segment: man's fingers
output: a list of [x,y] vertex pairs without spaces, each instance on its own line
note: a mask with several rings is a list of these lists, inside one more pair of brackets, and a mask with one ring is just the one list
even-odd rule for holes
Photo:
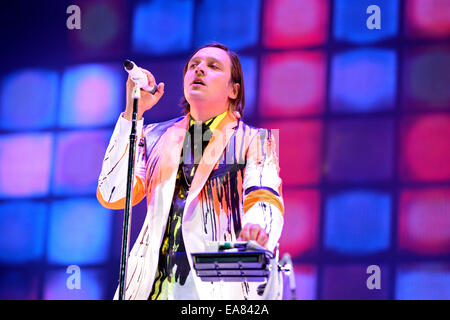
[[250,236],[248,240],[257,240],[260,232],[261,231],[261,227],[258,225],[251,225],[250,228]]
[[141,68],[142,71],[146,74],[149,81],[149,86],[151,87],[156,84],[156,81],[154,77],[148,70]]

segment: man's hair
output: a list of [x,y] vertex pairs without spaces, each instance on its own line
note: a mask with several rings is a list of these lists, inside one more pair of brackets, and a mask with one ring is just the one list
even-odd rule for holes
[[[183,81],[188,68],[189,63],[193,56],[199,51],[204,48],[210,47],[217,48],[221,49],[227,52],[231,62],[231,77],[230,81],[234,83],[238,83],[240,87],[237,97],[234,99],[230,99],[230,111],[238,111],[242,117],[245,104],[244,84],[242,68],[238,55],[223,44],[214,42],[216,43],[207,44],[201,47],[191,54],[184,67],[183,74]],[[183,96],[180,101],[180,105],[183,109],[183,111],[186,115],[190,110],[190,106],[184,95]]]

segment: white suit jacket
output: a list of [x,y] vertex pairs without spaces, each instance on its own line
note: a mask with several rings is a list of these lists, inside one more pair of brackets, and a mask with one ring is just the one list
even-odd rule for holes
[[[270,130],[254,128],[244,123],[229,111],[215,129],[196,171],[185,204],[182,221],[182,231],[185,247],[198,296],[202,299],[258,299],[256,289],[259,283],[213,282],[202,282],[193,269],[191,253],[204,252],[207,241],[236,241],[242,227],[248,223],[258,224],[269,233],[268,250],[274,250],[282,231],[284,209],[276,148],[274,137]],[[151,291],[158,266],[159,252],[170,210],[183,143],[190,119],[188,115],[165,122],[143,126],[143,120],[138,121],[137,128],[136,164],[133,192],[133,206],[146,197],[147,203],[147,214],[141,230],[130,252],[128,263],[126,286],[126,299],[147,299]],[[111,209],[123,209],[125,205],[126,181],[128,162],[128,150],[131,122],[120,116],[108,145],[98,183],[97,198],[102,205]]]

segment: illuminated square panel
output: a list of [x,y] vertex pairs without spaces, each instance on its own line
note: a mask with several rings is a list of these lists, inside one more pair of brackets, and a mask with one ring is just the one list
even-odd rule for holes
[[257,117],[256,102],[257,97],[257,92],[258,70],[258,66],[257,61],[255,57],[247,56],[240,56],[241,65],[242,65],[244,81],[245,97],[245,105],[243,117],[248,118]]
[[[91,269],[85,269],[81,267],[76,273],[70,269],[58,269],[48,272],[45,279],[44,290],[44,294],[43,298],[46,300],[91,300],[110,299],[113,297],[104,297],[104,278],[105,270]],[[74,278],[76,274],[80,275],[79,283],[80,287],[78,290],[75,286],[76,282]]]
[[238,50],[258,44],[260,17],[260,9],[261,1],[257,0],[236,1],[232,0],[224,0],[220,1],[212,0],[203,0],[196,3],[195,40],[195,45],[200,46],[212,42],[218,42],[223,43],[233,50]]
[[46,195],[49,190],[50,174],[50,170],[52,165],[53,139],[52,134],[41,133],[37,134],[28,134],[6,135],[0,136],[0,197],[15,197],[38,196]]
[[[314,265],[294,264],[293,276],[293,280],[295,283],[295,300],[313,300],[317,299],[316,295],[317,289],[317,269]],[[282,300],[294,300],[292,291],[291,280],[289,276],[285,275],[283,279],[283,293]]]
[[450,72],[450,46],[444,46],[440,47],[432,46],[423,47],[405,50],[404,60],[404,64],[402,76],[403,88],[403,108],[408,109],[437,110],[450,110],[450,80],[449,76]]
[[275,48],[283,48],[295,46],[309,46],[322,44],[327,40],[329,16],[328,16],[329,4],[327,0],[270,0],[265,2],[264,9],[263,42],[266,47]]
[[348,119],[343,120],[333,120],[330,124],[328,130],[327,156],[326,163],[326,176],[330,182],[338,182],[342,181],[349,182],[372,181],[391,179],[393,172],[394,132],[394,125],[392,120],[388,119]]
[[[69,51],[72,56],[82,59],[95,59],[111,57],[123,56],[127,44],[128,32],[128,7],[126,1],[122,0],[99,0],[95,1],[85,0],[79,0],[76,4],[80,9],[80,29],[73,29],[67,32],[68,38]],[[68,14],[66,19],[72,24],[76,23]],[[74,11],[70,11],[72,16]]]
[[400,163],[399,167],[400,171],[400,177],[405,181],[448,181],[450,178],[450,115],[446,114],[433,114],[414,117],[408,117],[403,120],[401,128],[401,148]]
[[411,37],[420,37],[443,38],[450,36],[450,2],[447,0],[409,0],[405,8],[405,17],[406,15],[405,23],[407,34]]
[[29,201],[9,201],[0,203],[0,235],[0,261],[3,263],[24,263],[39,260],[42,256],[44,247],[47,205],[43,202]]
[[400,195],[399,210],[399,222],[398,239],[399,247],[406,251],[419,254],[429,254],[440,255],[450,253],[450,188],[444,188],[440,189],[432,189],[418,190],[412,189],[402,191]]
[[47,257],[50,263],[54,263],[68,266],[71,265],[79,265],[99,263],[103,263],[109,257],[110,238],[112,217],[110,211],[100,206],[95,198],[79,198],[75,199],[63,200],[53,202],[51,206],[51,212],[49,222],[49,228],[47,252]]
[[369,277],[376,275],[371,269],[367,268],[373,264],[367,264],[335,265],[324,266],[323,276],[322,299],[329,300],[385,300],[389,299],[390,282],[389,281],[391,271],[389,266],[381,264],[376,264],[379,268],[380,289],[369,289],[367,283],[371,285],[376,284],[375,279]]
[[85,131],[61,133],[57,136],[55,161],[52,190],[53,193],[58,195],[73,194],[95,194],[103,160],[111,133],[109,130],[100,130],[98,131]]
[[446,263],[420,263],[414,264],[406,264],[399,266],[396,273],[395,294],[395,300],[446,300],[450,299],[450,264]]
[[122,62],[118,62],[113,65],[91,64],[82,65],[68,68],[63,75],[62,86],[61,109],[59,113],[59,125],[62,127],[85,127],[113,125],[117,119],[118,115],[125,109],[125,85],[127,77],[125,72],[122,67]]
[[[334,38],[339,41],[362,44],[380,41],[391,38],[396,36],[399,28],[399,12],[400,0],[360,0],[356,1],[340,0],[334,1],[333,29],[334,31]],[[367,21],[372,22],[370,17],[374,14],[373,10],[367,13],[367,9],[373,5],[378,6],[380,15],[380,29],[369,29],[367,25]]]
[[38,300],[39,280],[39,274],[34,270],[30,271],[26,270],[14,270],[2,269],[0,273],[0,300]]
[[393,109],[395,105],[396,91],[396,56],[395,52],[391,50],[373,49],[359,49],[348,51],[335,55],[332,60],[331,77],[331,93],[330,102],[331,110],[339,112],[365,112],[387,110]]
[[357,255],[372,254],[382,252],[388,249],[390,244],[391,198],[389,194],[380,192],[359,190],[336,193],[327,197],[326,202],[324,228],[324,244],[325,248],[338,254]]
[[159,0],[155,1],[149,1],[138,3],[135,9],[133,18],[132,45],[134,51],[139,53],[160,55],[163,54],[186,51],[190,48],[192,39],[193,13],[194,5],[192,0],[176,1],[170,1]]
[[27,69],[8,74],[2,79],[0,97],[0,128],[7,130],[19,130],[40,129],[50,127],[54,125],[56,121],[55,113],[57,105],[57,100],[59,87],[59,78],[57,73],[52,71],[41,69]]
[[326,67],[325,55],[320,52],[280,53],[266,55],[262,58],[261,69],[259,101],[261,105],[261,115],[266,117],[277,116],[288,116],[320,114],[323,110],[325,101]]
[[321,171],[322,165],[321,148],[323,131],[323,127],[321,121],[310,120],[306,121],[272,121],[262,122],[261,126],[265,128],[272,129],[277,140],[277,144],[279,151],[279,157],[280,175],[283,181],[283,186],[304,185],[318,184],[321,179]]
[[293,259],[315,250],[317,246],[319,229],[320,201],[320,193],[315,190],[301,190],[283,189],[283,197],[285,208],[284,218],[285,222],[280,240],[280,254],[289,253]]
[[135,61],[139,66],[150,71],[154,76],[157,83],[163,82],[165,84],[164,95],[154,107],[144,113],[144,123],[146,124],[166,121],[183,115],[182,109],[179,105],[180,101],[183,96],[183,67],[187,62],[187,58],[185,59],[166,59],[159,61],[151,60]]

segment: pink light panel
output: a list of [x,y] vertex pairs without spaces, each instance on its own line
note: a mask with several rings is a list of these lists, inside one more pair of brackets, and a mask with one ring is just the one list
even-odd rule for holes
[[406,181],[445,181],[450,179],[450,115],[444,114],[429,115],[411,118],[404,121],[402,128],[402,142],[400,170],[401,178]]
[[320,203],[320,195],[318,191],[312,190],[288,190],[283,192],[283,195],[285,207],[284,224],[282,235],[280,239],[280,254],[289,253],[293,258],[298,257],[307,252],[316,249],[318,238]]
[[450,188],[444,188],[442,189],[420,190],[409,190],[403,191],[400,197],[399,220],[399,246],[403,249],[412,252],[422,254],[446,254],[450,253]]
[[299,53],[294,53],[269,54],[262,59],[260,93],[261,114],[266,117],[275,116],[288,116],[320,114],[324,108],[326,76],[326,71],[325,54],[317,52]]
[[412,37],[429,37],[444,38],[450,36],[450,2],[447,0],[408,0],[405,6],[406,14],[406,27],[408,34]]
[[305,185],[318,184],[321,178],[321,147],[323,131],[323,126],[321,122],[313,120],[311,121],[270,121],[262,123],[260,126],[271,129],[279,129],[279,155],[280,175],[283,181],[283,186]]
[[329,6],[327,0],[271,0],[265,2],[264,16],[263,21],[263,42],[265,46],[272,48],[282,48],[296,46],[310,46],[323,44],[327,37],[328,23],[328,12]]

